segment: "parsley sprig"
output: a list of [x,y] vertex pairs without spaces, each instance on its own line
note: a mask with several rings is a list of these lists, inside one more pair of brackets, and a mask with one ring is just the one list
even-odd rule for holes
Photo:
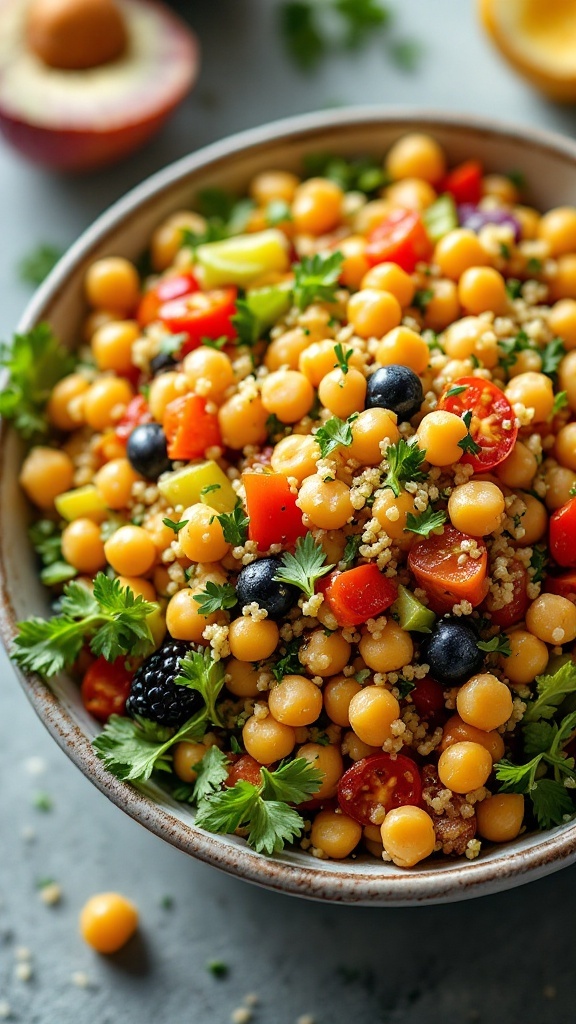
[[283,679],[285,675],[300,674],[302,667],[298,655],[302,642],[301,638],[295,637],[287,642],[284,648],[284,652],[278,660],[274,664],[269,667],[276,680],[279,682]]
[[293,293],[294,302],[298,309],[302,311],[317,300],[328,302],[334,302],[344,258],[341,252],[337,251],[329,255],[316,254],[310,257],[303,257],[300,263],[294,266],[295,279]]
[[390,488],[396,497],[400,496],[402,483],[410,481],[418,482],[425,479],[425,475],[420,468],[426,457],[426,452],[418,447],[415,441],[408,442],[402,438],[396,443],[388,446],[385,457],[388,465],[388,471],[381,488]]
[[214,517],[219,521],[222,527],[225,541],[234,546],[241,546],[246,542],[248,534],[248,529],[250,518],[245,512],[240,501],[239,501],[231,513],[222,513]]
[[157,606],[135,595],[129,587],[122,587],[118,579],[112,580],[100,571],[94,581],[93,592],[81,584],[73,581],[66,585],[61,603],[61,614],[49,619],[32,617],[18,624],[18,630],[11,657],[25,670],[34,671],[47,678],[71,666],[77,658],[84,643],[88,642],[93,653],[111,662],[121,655],[145,655],[151,652],[153,641],[147,617]]
[[350,419],[345,421],[335,416],[333,416],[318,428],[314,436],[319,446],[322,458],[325,458],[338,448],[352,445],[353,438]]
[[235,588],[231,585],[227,583],[221,585],[208,580],[204,589],[194,596],[194,600],[198,603],[200,615],[208,616],[220,610],[226,610],[235,606],[238,601]]
[[259,340],[260,334],[260,324],[258,318],[251,308],[248,302],[244,299],[238,299],[236,303],[236,312],[231,318],[232,323],[236,329],[238,336],[238,344],[253,348]]
[[464,453],[474,455],[478,454],[481,450],[481,446],[473,439],[470,429],[473,415],[472,410],[468,410],[462,414],[462,419],[467,430],[467,433],[462,440],[457,443]]
[[427,538],[431,532],[443,526],[447,522],[447,513],[441,510],[436,511],[429,505],[426,510],[420,514],[408,513],[406,521],[406,525],[405,529],[409,531]]
[[61,548],[61,534],[56,524],[50,520],[44,519],[36,522],[28,531],[31,542],[42,563],[43,567],[40,573],[40,580],[47,586],[51,586],[68,581],[77,576],[78,570],[64,561]]
[[0,396],[0,415],[7,420],[12,420],[16,429],[26,440],[47,434],[48,426],[44,411],[52,390],[56,383],[73,369],[76,359],[56,338],[48,324],[42,323],[27,333],[15,335],[12,345],[0,343],[0,367],[5,367],[8,373],[8,381]]
[[476,645],[478,649],[485,652],[498,654],[507,657],[511,656],[512,651],[509,637],[504,633],[495,635],[486,641],[477,641]]
[[294,554],[285,551],[281,556],[282,566],[272,578],[277,581],[291,584],[297,587],[310,599],[313,595],[316,581],[335,568],[333,564],[326,565],[326,555],[320,543],[308,532],[304,537],[297,540]]

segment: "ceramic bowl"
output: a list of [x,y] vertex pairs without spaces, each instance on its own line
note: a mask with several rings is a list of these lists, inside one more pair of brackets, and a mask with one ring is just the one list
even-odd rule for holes
[[[197,190],[212,185],[242,192],[253,174],[271,167],[299,169],[304,154],[321,151],[342,154],[383,154],[392,141],[409,129],[431,132],[446,149],[451,164],[476,156],[489,171],[522,170],[529,184],[530,202],[541,208],[576,203],[576,143],[562,137],[476,119],[443,114],[354,108],[300,116],[239,134],[185,157],[136,188],[97,220],[71,248],[32,300],[17,329],[25,331],[45,319],[63,340],[74,346],[85,311],[81,284],[86,268],[95,258],[115,253],[136,259],[145,248],[155,226],[170,212],[190,205]],[[576,822],[543,833],[527,834],[506,845],[489,847],[475,861],[438,859],[408,871],[364,856],[344,862],[320,861],[295,850],[269,859],[255,853],[236,837],[208,835],[195,827],[192,813],[152,785],[137,789],[119,782],[105,770],[90,746],[97,727],[82,707],[77,685],[64,675],[49,688],[36,676],[19,673],[22,687],[44,724],[81,771],[112,801],[154,833],[185,852],[238,877],[269,888],[317,900],[370,905],[402,905],[457,901],[516,886],[554,871],[576,860]],[[9,649],[18,619],[47,612],[47,597],[38,580],[26,532],[28,513],[16,480],[22,450],[14,433],[3,424],[0,437],[0,500],[1,634]]]

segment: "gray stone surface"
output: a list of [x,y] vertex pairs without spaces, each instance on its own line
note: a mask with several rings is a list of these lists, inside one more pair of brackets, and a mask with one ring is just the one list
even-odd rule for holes
[[[249,992],[260,996],[253,1020],[262,1024],[292,1024],[306,1012],[319,1024],[345,1024],[350,1020],[404,1024],[460,1024],[467,1021],[515,1024],[561,1024],[573,1020],[575,868],[524,888],[471,903],[444,907],[387,911],[313,905],[257,890],[190,860],[137,826],[96,792],[55,746],[24,700],[5,657],[0,660],[0,1007],[6,1000],[20,1024],[132,1024],[212,1022],[224,1024]],[[195,147],[236,130],[281,116],[343,102],[381,102],[475,112],[574,132],[576,113],[546,104],[498,61],[475,24],[472,0],[396,0],[398,31],[422,40],[425,51],[418,73],[406,74],[387,64],[378,42],[362,57],[331,59],[316,76],[302,76],[287,63],[278,45],[274,0],[215,0],[186,4],[186,15],[199,32],[203,46],[203,69],[198,88],[152,146],[116,169],[76,179],[50,174],[25,163],[0,141],[0,335],[8,337],[29,295],[14,273],[17,260],[43,240],[67,245],[106,206],[149,173]],[[94,892],[117,888],[136,900],[143,916],[140,939],[115,958],[99,959],[78,939],[76,918],[83,901]],[[50,876],[63,888],[62,904],[49,909],[38,899],[37,881]],[[32,979],[26,983],[15,975],[20,946],[32,953]],[[229,977],[218,981],[205,967],[213,959],[229,964]],[[33,806],[38,792],[51,794],[53,810],[42,812]],[[83,990],[72,981],[75,971],[86,975],[91,985]],[[173,897],[172,910],[162,906],[165,896]]]

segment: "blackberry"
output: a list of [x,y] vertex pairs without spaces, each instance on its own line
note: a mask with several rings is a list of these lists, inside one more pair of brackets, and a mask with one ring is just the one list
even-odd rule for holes
[[179,673],[180,660],[190,652],[192,645],[186,641],[169,639],[162,647],[147,658],[135,673],[126,706],[127,713],[133,717],[138,716],[165,726],[178,727],[203,707],[203,699],[199,693],[184,686],[174,684],[174,679]]

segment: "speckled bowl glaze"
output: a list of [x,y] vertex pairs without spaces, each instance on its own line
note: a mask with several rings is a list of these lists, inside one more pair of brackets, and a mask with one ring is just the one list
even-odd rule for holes
[[[320,151],[350,154],[383,154],[392,141],[407,130],[423,130],[434,134],[445,148],[452,164],[476,155],[489,171],[523,170],[529,183],[530,201],[541,208],[576,203],[576,142],[554,135],[475,119],[432,112],[411,112],[374,108],[353,108],[300,116],[240,134],[185,157],[136,188],[96,221],[71,248],[34,297],[17,328],[23,332],[45,319],[70,346],[76,344],[85,310],[81,283],[88,264],[96,258],[114,253],[136,258],[145,249],[153,228],[170,212],[190,205],[197,190],[210,185],[242,191],[254,174],[269,167],[298,168],[303,154]],[[409,905],[457,901],[516,886],[552,872],[576,861],[576,822],[543,833],[526,835],[509,844],[485,849],[476,861],[437,859],[407,871],[365,856],[342,863],[318,860],[294,850],[269,859],[255,853],[236,837],[211,835],[195,827],[192,813],[152,785],[136,789],[107,773],[90,746],[97,727],[82,707],[77,684],[63,675],[49,689],[37,676],[18,673],[25,693],[53,737],[85,775],[116,804],[151,831],[187,853],[229,873],[268,888],[316,900],[369,905]],[[28,512],[16,480],[22,449],[13,431],[2,425],[0,436],[0,552],[1,586],[0,628],[5,647],[10,648],[19,618],[46,612],[46,595],[38,579],[26,532]]]

